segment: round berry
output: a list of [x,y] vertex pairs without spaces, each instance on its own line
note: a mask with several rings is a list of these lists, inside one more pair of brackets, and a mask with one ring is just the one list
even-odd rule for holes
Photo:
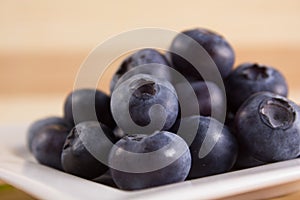
[[262,92],[253,95],[249,99],[245,101],[239,109],[235,117],[236,134],[241,145],[245,148],[245,152],[256,160],[264,162],[273,162],[286,160],[295,158],[300,155],[300,110],[299,106],[282,96],[267,92]]
[[105,173],[108,169],[107,164],[107,158],[110,150],[113,144],[116,140],[114,137],[113,132],[106,126],[96,121],[86,121],[78,124],[74,127],[68,136],[63,147],[63,151],[61,157],[62,165],[64,170],[69,173],[78,176],[88,179],[96,178],[100,176]]
[[147,188],[157,186],[184,181],[188,174],[191,164],[191,156],[187,145],[183,139],[172,133],[163,131],[148,135],[130,135],[120,139],[112,149],[109,156],[109,164],[113,180],[120,189],[129,190],[134,190]]
[[233,71],[231,73],[225,81],[227,97],[227,101],[230,109],[235,113],[239,107],[243,102],[253,94],[259,92],[266,91],[278,94],[283,96],[287,96],[288,92],[288,87],[284,77],[280,72],[272,67],[255,63],[245,63],[240,65]]
[[197,71],[186,59],[172,52],[179,52],[183,51],[187,53],[191,57],[195,58],[203,56],[201,52],[196,51],[192,48],[191,43],[187,42],[185,38],[182,34],[187,36],[194,40],[205,49],[214,62],[218,68],[221,75],[224,78],[228,76],[233,66],[235,58],[235,54],[233,49],[225,38],[218,34],[209,30],[201,28],[197,28],[195,29],[187,30],[178,35],[173,41],[170,48],[170,56],[172,61],[173,67],[177,70],[189,80],[192,81],[198,80],[202,80],[202,78]]

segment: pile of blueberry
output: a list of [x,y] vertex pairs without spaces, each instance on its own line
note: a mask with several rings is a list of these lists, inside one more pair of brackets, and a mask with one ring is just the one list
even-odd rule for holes
[[[64,117],[50,117],[36,121],[29,127],[27,141],[30,150],[39,163],[46,165],[77,176],[126,190],[136,190],[208,176],[285,160],[297,158],[300,154],[300,108],[287,98],[288,88],[285,79],[281,73],[272,67],[255,63],[244,63],[233,69],[235,55],[232,47],[223,37],[209,30],[199,28],[182,32],[172,41],[170,53],[162,53],[154,49],[141,49],[125,59],[113,77],[110,86],[111,96],[95,89],[79,89],[70,93],[64,103]],[[223,89],[217,83],[205,80],[188,60],[172,52],[190,51],[190,43],[183,42],[182,35],[190,37],[204,49],[213,61],[222,79]],[[179,81],[175,81],[171,71],[156,66],[165,66],[180,73],[189,82],[189,88]],[[188,56],[201,59],[202,53],[191,49]],[[187,103],[183,105],[179,104],[183,98]]]

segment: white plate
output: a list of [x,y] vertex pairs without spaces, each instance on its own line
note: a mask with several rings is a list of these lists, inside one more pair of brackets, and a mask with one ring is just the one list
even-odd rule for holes
[[[175,184],[143,190],[131,192],[126,192],[76,177],[38,164],[30,154],[25,145],[25,133],[27,129],[26,123],[12,126],[0,126],[0,179],[5,181],[38,198],[47,199],[62,199],[66,200],[70,199],[74,200],[79,199],[152,199],[170,199],[174,200],[177,199],[181,200],[186,199],[203,199],[222,198],[249,192],[260,189],[300,180],[300,160],[298,159],[266,165],[254,168],[227,173]],[[267,190],[267,194],[259,193],[265,197],[281,195],[292,190],[286,190],[282,191],[278,188],[275,190]],[[253,198],[253,196],[248,195],[248,198]]]

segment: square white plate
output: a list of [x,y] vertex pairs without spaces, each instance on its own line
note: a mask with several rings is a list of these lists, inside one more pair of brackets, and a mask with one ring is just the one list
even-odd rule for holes
[[[62,199],[66,200],[70,199],[74,200],[81,199],[141,199],[164,199],[180,200],[187,199],[211,199],[228,197],[234,195],[240,194],[295,181],[300,179],[300,160],[298,159],[266,165],[244,170],[237,171],[208,177],[190,181],[137,191],[127,192],[116,189],[97,183],[73,176],[39,164],[34,159],[30,154],[26,147],[25,140],[26,132],[28,125],[25,124],[7,126],[0,126],[0,179],[1,179],[30,194],[38,198],[45,199]],[[268,197],[280,195],[292,191],[290,190],[281,191],[277,189],[272,191],[268,190]]]

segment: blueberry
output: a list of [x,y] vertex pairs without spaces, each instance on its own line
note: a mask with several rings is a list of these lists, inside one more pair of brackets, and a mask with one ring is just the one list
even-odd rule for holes
[[234,168],[237,169],[243,169],[247,168],[254,167],[266,164],[266,163],[256,159],[252,156],[245,150],[243,148],[239,148],[239,152],[238,155]]
[[112,116],[110,109],[110,97],[102,92],[98,90],[92,89],[80,89],[74,91],[70,93],[66,99],[64,106],[64,116],[66,120],[70,123],[77,124],[81,122],[88,121],[93,121],[97,120],[104,124],[113,129],[115,127],[115,123]]
[[[111,105],[113,115],[119,127],[126,133],[140,133],[142,132],[148,134],[152,133],[157,130],[168,130],[174,123],[178,114],[178,103],[175,89],[173,87],[169,82],[157,79],[150,75],[140,74],[141,75],[136,75],[127,80],[117,87],[112,94]],[[144,127],[143,131],[138,130],[139,127]],[[146,126],[149,128],[146,132]]]
[[[28,129],[27,134],[27,145],[30,151],[32,151],[32,143],[33,139],[37,134],[41,132],[41,129],[45,128],[46,126],[53,125],[59,125],[67,127],[72,127],[71,126],[71,125],[67,123],[68,122],[64,119],[60,117],[48,117],[36,121],[31,124]],[[70,129],[72,128],[68,128]]]
[[224,124],[228,127],[231,133],[235,135],[235,125],[234,120],[235,122],[234,118],[235,120],[235,113],[231,112],[233,111],[227,110],[226,116]]
[[114,182],[110,173],[110,170],[108,170],[108,171],[99,177],[93,180],[94,181],[101,184],[112,187],[117,188],[116,184]]
[[227,99],[229,107],[233,112],[236,112],[240,105],[248,98],[253,94],[262,91],[266,91],[278,94],[283,96],[287,96],[288,91],[288,87],[284,77],[280,72],[273,68],[269,66],[262,65],[255,63],[245,63],[240,65],[233,71],[231,73],[226,80],[225,84],[226,86]]
[[182,120],[181,113],[181,109],[179,105],[179,108],[178,115],[174,123],[170,129],[166,130],[173,133],[177,133],[180,126],[181,118]]
[[[127,72],[136,67],[144,65],[144,64],[160,64],[168,66],[170,65],[164,55],[154,49],[142,49],[131,55],[123,61],[121,65],[117,71],[114,75],[111,81],[110,88],[110,89],[112,93],[114,89],[116,84],[121,77],[122,76]],[[170,79],[168,71],[160,70],[152,70],[151,73],[152,75],[165,79],[170,80]],[[151,67],[151,65],[147,66]]]
[[[234,51],[230,45],[227,40],[218,34],[209,30],[201,28],[197,28],[181,32],[191,38],[201,45],[205,49],[209,55],[213,60],[218,68],[222,77],[224,78],[228,76],[232,68],[234,63],[235,57]],[[198,58],[197,57],[201,58],[201,52],[195,51],[190,47],[190,43],[185,41],[184,37],[180,33],[173,41],[170,48],[171,53],[170,55],[172,63],[175,69],[177,70],[183,75],[190,81],[201,80],[202,78],[197,71],[188,61],[176,54],[171,52],[179,52],[184,51],[188,53],[192,57]]]
[[193,105],[191,105],[190,101],[185,107],[185,109],[181,117],[191,116],[194,115],[211,116],[212,112],[212,106],[214,106],[217,113],[213,113],[215,118],[220,118],[222,115],[223,109],[225,112],[225,103],[226,97],[224,93],[222,91],[215,83],[207,81],[206,82],[202,81],[197,81],[195,82],[191,82],[191,85],[194,91],[186,89],[184,84],[180,83],[176,84],[175,87],[178,97],[180,93],[184,98],[191,97],[194,95],[196,95],[198,102],[199,110],[195,110]]
[[108,169],[107,164],[107,158],[110,150],[114,142],[116,141],[111,130],[106,126],[96,121],[86,121],[78,124],[74,127],[68,136],[63,147],[63,151],[61,157],[62,165],[64,170],[69,173],[83,178],[89,179],[93,179],[98,177],[105,173]]
[[[180,123],[180,128],[177,134],[181,136],[188,143],[192,158],[192,164],[191,169],[188,176],[189,179],[193,179],[206,176],[222,173],[229,171],[233,166],[236,160],[237,155],[238,151],[238,146],[236,138],[231,134],[227,127],[222,124],[213,118],[210,117],[198,116],[197,115],[188,117],[182,119]],[[195,130],[197,131],[195,133],[191,132]]]
[[120,189],[131,190],[142,189],[157,186],[183,181],[184,181],[188,174],[191,164],[191,156],[187,145],[183,139],[172,133],[163,131],[161,132],[157,132],[151,135],[130,135],[120,139],[112,149],[109,156],[109,164],[113,180]]
[[266,163],[286,160],[295,158],[300,155],[300,148],[299,150],[300,142],[300,109],[296,104],[284,97],[279,95],[267,92],[263,92],[252,95],[249,99],[245,101],[239,109],[235,117],[236,133],[240,143],[244,148],[246,153],[255,159]]
[[61,155],[64,143],[69,132],[69,128],[68,128],[64,125],[57,124],[52,124],[47,126],[46,126],[38,131],[36,135],[33,138],[31,147],[32,149],[32,153],[39,163],[61,170],[62,170],[61,161]]

